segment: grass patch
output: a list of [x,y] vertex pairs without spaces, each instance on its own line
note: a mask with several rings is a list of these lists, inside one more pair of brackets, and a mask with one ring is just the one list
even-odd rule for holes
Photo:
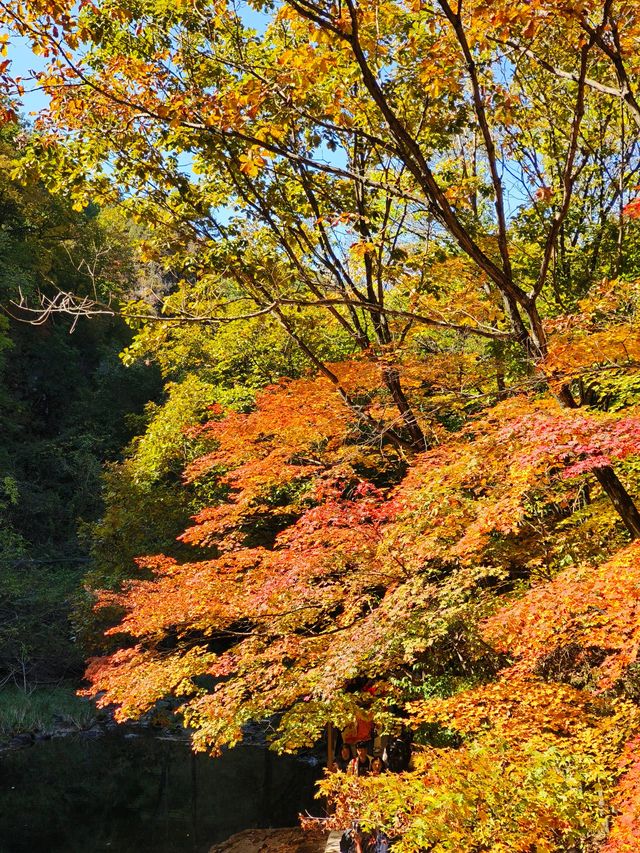
[[14,686],[7,686],[0,690],[0,737],[5,738],[24,733],[45,733],[52,732],[59,728],[75,727],[79,730],[89,727],[96,718],[96,709],[88,700],[77,696],[73,688],[68,686],[42,687],[26,692]]

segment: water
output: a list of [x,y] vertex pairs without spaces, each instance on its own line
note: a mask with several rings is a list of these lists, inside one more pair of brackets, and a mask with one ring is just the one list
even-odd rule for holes
[[320,773],[319,768],[291,757],[279,757],[257,746],[238,747],[217,759],[192,754],[185,742],[158,739],[149,735],[134,737],[117,731],[98,738],[68,737],[39,742],[33,747],[5,753],[0,757],[0,853],[152,853],[204,853],[213,844],[244,828],[295,825],[299,811],[314,808],[313,783]]

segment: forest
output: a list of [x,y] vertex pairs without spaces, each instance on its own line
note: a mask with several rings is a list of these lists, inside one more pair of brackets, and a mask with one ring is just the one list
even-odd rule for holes
[[[289,754],[321,742],[327,728],[372,718],[379,733],[414,732],[411,770],[368,778],[328,772],[319,783],[335,829],[357,823],[386,831],[398,853],[632,853],[640,848],[640,11],[635,0],[88,0],[0,0],[0,304],[0,410],[5,438],[0,453],[0,683],[5,691],[36,693],[45,685],[70,684],[120,722],[155,717],[187,728],[194,750],[217,755],[242,742],[250,724],[267,721],[271,749]],[[16,45],[27,45],[38,68],[19,75],[11,62]],[[24,110],[34,88],[48,99],[34,116]]]

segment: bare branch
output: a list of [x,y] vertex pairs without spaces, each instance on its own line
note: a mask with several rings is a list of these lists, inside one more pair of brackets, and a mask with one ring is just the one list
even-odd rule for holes
[[125,311],[110,301],[106,303],[61,290],[52,297],[40,293],[40,306],[34,308],[21,293],[19,301],[10,303],[18,313],[7,312],[13,319],[33,325],[43,325],[54,315],[72,316],[75,325],[80,318],[89,318],[101,316],[120,316],[127,320],[155,323],[217,325],[247,320],[273,313],[277,315],[281,307],[287,306],[310,309],[343,306],[353,306],[368,311],[380,312],[388,316],[407,319],[418,324],[449,331],[491,339],[512,340],[513,334],[490,326],[458,324],[408,311],[345,298],[332,298],[309,300],[270,296],[267,302],[253,311],[240,314],[194,314],[187,311],[176,311],[172,314],[142,313]]
[[503,187],[501,178],[499,174],[496,147],[494,142],[484,101],[484,96],[481,85],[477,66],[467,39],[461,17],[461,3],[458,4],[458,11],[454,12],[446,0],[438,1],[452,27],[464,56],[471,83],[474,107],[485,149],[494,193],[494,201],[498,227],[498,242],[504,271],[506,276],[511,280],[512,276],[511,260],[509,252]]
[[593,44],[593,38],[581,48],[580,72],[571,135],[562,177],[563,187],[563,197],[562,202],[554,217],[546,239],[544,252],[538,279],[531,295],[532,299],[537,297],[542,290],[558,235],[561,227],[568,214],[576,180],[586,161],[585,157],[581,165],[574,171],[581,127],[585,112],[585,84],[588,56]]

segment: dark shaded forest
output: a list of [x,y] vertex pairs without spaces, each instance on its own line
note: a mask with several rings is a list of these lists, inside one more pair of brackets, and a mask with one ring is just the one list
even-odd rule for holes
[[81,583],[90,566],[89,528],[104,512],[101,480],[105,464],[119,460],[129,441],[144,428],[146,403],[159,398],[162,389],[158,368],[139,362],[126,369],[119,355],[131,340],[131,332],[122,320],[111,318],[77,322],[62,316],[35,325],[18,306],[21,298],[68,289],[80,293],[97,288],[116,289],[121,293],[134,286],[132,253],[125,232],[101,218],[97,209],[75,213],[68,202],[53,196],[37,183],[25,187],[11,180],[8,165],[23,132],[16,126],[5,128],[0,139],[1,182],[0,187],[0,301],[4,309],[0,324],[0,509],[0,684],[12,684],[26,691],[70,679],[77,682],[83,672],[83,651],[77,640],[83,592]]

